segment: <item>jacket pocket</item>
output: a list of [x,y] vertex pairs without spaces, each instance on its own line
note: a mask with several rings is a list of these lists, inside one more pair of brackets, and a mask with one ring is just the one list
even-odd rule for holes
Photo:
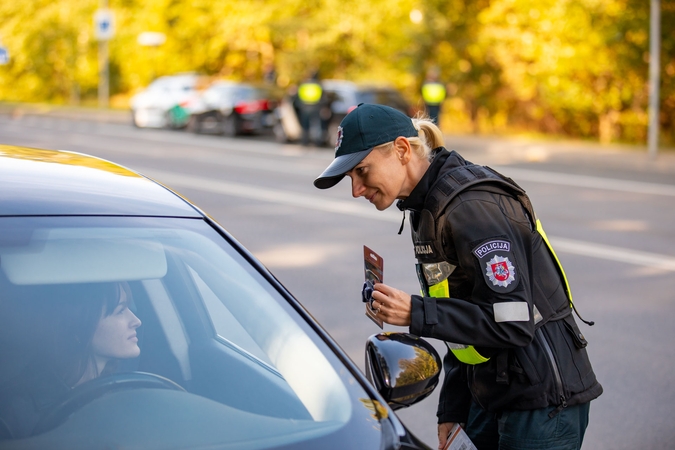
[[550,340],[558,365],[562,372],[563,382],[566,389],[565,395],[569,398],[570,396],[584,391],[597,382],[586,351],[587,342],[578,328],[571,314],[563,319],[551,322],[543,327]]
[[526,376],[532,386],[541,383],[542,379],[533,362],[531,357],[527,354],[527,349],[532,350],[532,344],[526,347],[521,347],[513,349],[513,354],[514,358],[511,362],[509,369],[518,377]]

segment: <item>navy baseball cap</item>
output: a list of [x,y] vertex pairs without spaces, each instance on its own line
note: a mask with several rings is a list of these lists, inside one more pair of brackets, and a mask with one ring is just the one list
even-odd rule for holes
[[388,106],[362,103],[348,114],[341,122],[338,130],[335,151],[335,158],[319,177],[314,180],[315,188],[324,189],[332,187],[342,180],[346,174],[365,158],[376,146],[390,142],[401,136],[406,137],[418,137],[418,131],[413,124],[412,119],[403,113]]

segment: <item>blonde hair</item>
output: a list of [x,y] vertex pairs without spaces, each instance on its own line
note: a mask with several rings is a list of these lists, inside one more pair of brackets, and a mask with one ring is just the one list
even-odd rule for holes
[[[412,121],[414,126],[418,131],[418,137],[407,137],[412,149],[415,154],[422,159],[433,160],[432,150],[444,146],[444,139],[442,131],[438,127],[428,116],[418,114]],[[393,148],[393,142],[389,142],[375,147],[379,151],[387,152]]]

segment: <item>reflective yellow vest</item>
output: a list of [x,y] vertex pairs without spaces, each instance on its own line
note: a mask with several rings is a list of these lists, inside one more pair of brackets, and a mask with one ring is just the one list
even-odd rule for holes
[[320,101],[322,94],[322,88],[320,84],[313,82],[308,82],[300,84],[298,91],[298,96],[301,101],[306,104],[312,105],[316,104]]
[[[449,291],[448,278],[456,267],[444,261],[437,263],[427,263],[421,265],[424,277],[428,286],[428,293],[422,292],[422,295],[437,298],[450,298],[450,293]],[[473,365],[483,363],[490,359],[481,355],[473,346],[446,342],[449,348],[458,360],[464,363]]]
[[422,96],[425,103],[435,105],[442,103],[445,99],[446,95],[446,90],[443,84],[434,82],[432,83],[427,83],[423,84],[422,89]]

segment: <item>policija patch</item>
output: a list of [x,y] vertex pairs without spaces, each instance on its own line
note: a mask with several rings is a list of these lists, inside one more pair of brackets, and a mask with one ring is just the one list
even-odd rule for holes
[[506,240],[493,239],[483,242],[471,251],[479,261],[480,266],[487,285],[494,291],[500,293],[507,293],[513,291],[517,285],[517,279],[515,263],[515,259],[511,251],[511,246],[510,242]]

